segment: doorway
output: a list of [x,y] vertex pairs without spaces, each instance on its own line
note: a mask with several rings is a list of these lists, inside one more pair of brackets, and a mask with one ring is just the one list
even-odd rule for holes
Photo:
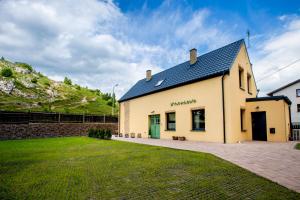
[[151,138],[154,138],[159,139],[160,137],[160,115],[151,115],[150,118],[150,134]]
[[252,123],[252,140],[265,141],[267,141],[267,131],[266,116],[266,112],[253,112],[251,113]]

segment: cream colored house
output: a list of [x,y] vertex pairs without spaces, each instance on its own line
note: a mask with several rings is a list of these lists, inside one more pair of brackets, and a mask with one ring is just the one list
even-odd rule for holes
[[157,138],[170,139],[174,136],[183,136],[188,140],[225,143],[235,143],[240,141],[253,140],[278,141],[287,141],[289,136],[290,128],[289,106],[290,102],[286,97],[282,96],[257,98],[257,90],[254,76],[244,40],[240,40],[223,47],[197,57],[197,49],[190,50],[190,60],[151,76],[151,70],[146,71],[146,78],[140,80],[120,99],[119,128],[120,133],[127,134],[133,133],[137,134],[140,133],[143,138]]

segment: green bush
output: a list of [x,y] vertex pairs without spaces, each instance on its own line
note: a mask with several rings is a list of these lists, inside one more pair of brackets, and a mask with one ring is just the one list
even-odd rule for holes
[[111,139],[112,135],[112,133],[110,129],[106,129],[105,132],[104,140],[105,139]]
[[72,83],[71,79],[70,79],[66,77],[64,79],[64,83],[68,85],[72,85]]
[[10,77],[14,74],[13,73],[11,69],[6,67],[7,68],[3,68],[1,71],[1,75],[4,77]]
[[112,135],[112,134],[111,130],[107,129],[92,129],[94,128],[88,130],[88,137],[98,138],[100,139],[104,139],[108,140],[111,139]]
[[33,78],[31,81],[31,82],[36,84],[38,82],[37,78]]
[[94,129],[89,129],[88,133],[88,137],[95,137],[96,134],[96,130]]
[[75,83],[75,87],[77,90],[81,90],[81,86],[76,84]]

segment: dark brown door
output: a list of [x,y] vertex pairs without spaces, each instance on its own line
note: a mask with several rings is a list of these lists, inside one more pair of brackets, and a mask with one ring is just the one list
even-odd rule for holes
[[266,112],[253,112],[251,113],[252,121],[252,139],[255,140],[263,141],[267,141],[267,133],[266,116]]

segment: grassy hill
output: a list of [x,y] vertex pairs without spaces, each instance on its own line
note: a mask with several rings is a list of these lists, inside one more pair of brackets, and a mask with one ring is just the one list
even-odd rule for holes
[[[34,111],[53,112],[74,113],[103,114],[110,115],[112,108],[112,97],[108,94],[104,94],[98,90],[93,90],[77,85],[73,85],[70,79],[66,78],[64,82],[60,82],[52,80],[40,73],[35,71],[31,66],[25,63],[15,63],[2,59],[0,61],[0,110],[13,111]],[[118,108],[115,109],[117,112]]]

